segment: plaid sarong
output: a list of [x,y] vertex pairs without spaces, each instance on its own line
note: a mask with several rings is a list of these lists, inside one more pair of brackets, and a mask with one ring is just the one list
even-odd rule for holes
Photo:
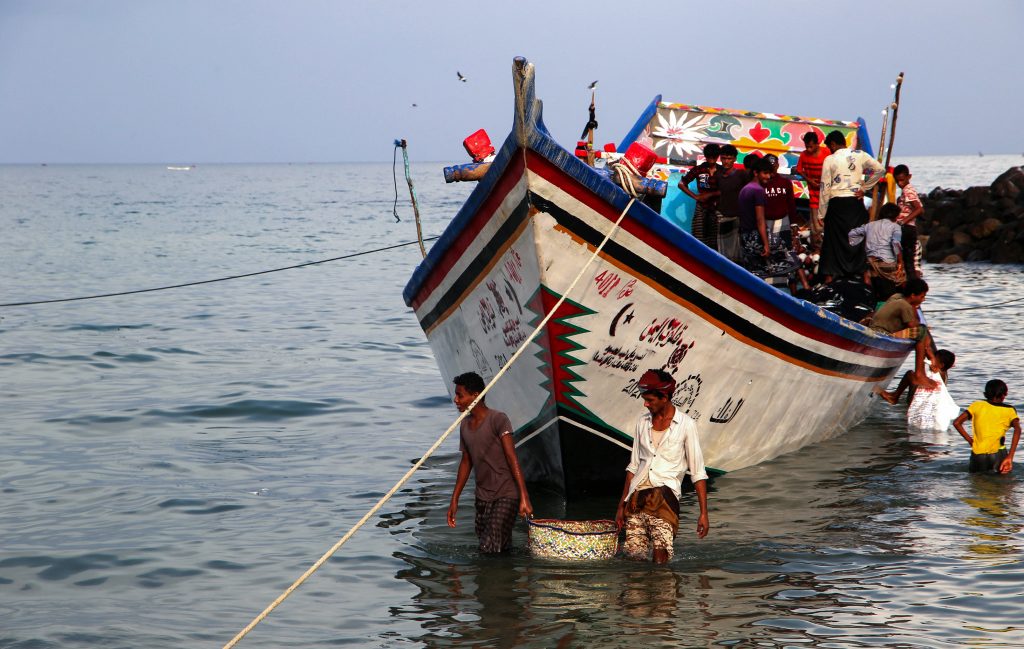
[[481,553],[495,554],[511,550],[511,534],[519,508],[519,498],[498,498],[492,501],[475,500],[475,531],[479,540],[479,549]]
[[896,262],[888,262],[872,256],[867,257],[871,275],[876,277],[880,277],[890,281],[897,285],[903,285],[907,278],[903,267]]
[[917,341],[922,340],[927,334],[927,326],[922,324],[916,327],[911,327],[895,332],[888,332],[882,331],[887,335],[897,338],[911,339]]

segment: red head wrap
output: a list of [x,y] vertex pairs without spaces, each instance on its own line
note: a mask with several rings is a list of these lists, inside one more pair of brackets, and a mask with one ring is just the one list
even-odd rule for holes
[[[648,392],[658,392],[666,397],[671,398],[675,391],[676,387],[676,382],[671,376],[652,369],[647,371],[641,376],[638,384],[642,394]],[[667,375],[669,378],[662,378]]]

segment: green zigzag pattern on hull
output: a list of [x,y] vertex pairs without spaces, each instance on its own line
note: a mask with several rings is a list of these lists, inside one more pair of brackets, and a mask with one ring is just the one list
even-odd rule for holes
[[[546,334],[539,337],[537,342],[542,349],[535,355],[541,362],[541,371],[550,366],[550,373],[544,372],[548,378],[540,385],[549,392],[549,406],[553,397],[556,403],[605,426],[603,421],[578,401],[577,397],[587,396],[578,388],[577,383],[586,381],[572,368],[587,363],[571,354],[585,348],[572,337],[590,331],[569,322],[573,318],[597,313],[578,303],[566,298],[548,324]],[[527,301],[530,309],[537,314],[547,314],[561,296],[542,285]],[[536,315],[530,323],[535,328],[540,322],[544,315]]]

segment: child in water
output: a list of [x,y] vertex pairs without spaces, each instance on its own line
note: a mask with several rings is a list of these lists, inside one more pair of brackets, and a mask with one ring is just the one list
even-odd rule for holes
[[[895,405],[905,391],[908,393],[907,402],[909,406],[913,401],[917,386],[913,384],[912,380],[914,372],[908,369],[894,391],[877,391],[878,395],[889,403]],[[955,365],[955,354],[949,350],[944,349],[936,351],[935,355],[938,366],[937,372],[926,366],[926,375],[937,381],[941,379],[943,384],[948,384],[948,371]]]
[[[1012,469],[1012,460],[1021,435],[1021,427],[1017,413],[1013,406],[1003,403],[1009,391],[1006,384],[1002,380],[994,379],[987,382],[984,391],[985,401],[974,401],[966,411],[962,412],[952,424],[971,446],[972,450],[969,463],[969,472],[986,472],[1009,473]],[[1005,447],[1005,433],[1011,426],[1014,430],[1011,447],[1008,452]],[[972,420],[973,437],[966,432],[963,425],[968,418]]]

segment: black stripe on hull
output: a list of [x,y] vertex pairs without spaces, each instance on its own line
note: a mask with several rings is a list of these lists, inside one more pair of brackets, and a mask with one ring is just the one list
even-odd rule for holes
[[[893,366],[875,367],[840,361],[807,349],[778,337],[739,316],[727,308],[670,275],[620,244],[610,240],[605,245],[604,252],[625,266],[651,279],[738,333],[759,344],[807,364],[827,371],[874,379],[883,378],[893,371]],[[558,223],[594,247],[600,244],[605,236],[577,217],[548,200],[531,193],[531,202],[540,210],[553,216]],[[895,359],[902,364],[903,358]]]
[[529,212],[529,204],[528,199],[525,195],[523,200],[518,204],[506,220],[499,228],[495,234],[480,251],[466,269],[437,302],[434,308],[424,315],[420,320],[421,327],[426,331],[430,329],[447,310],[452,306],[453,302],[459,299],[497,255],[500,250],[526,218]]

